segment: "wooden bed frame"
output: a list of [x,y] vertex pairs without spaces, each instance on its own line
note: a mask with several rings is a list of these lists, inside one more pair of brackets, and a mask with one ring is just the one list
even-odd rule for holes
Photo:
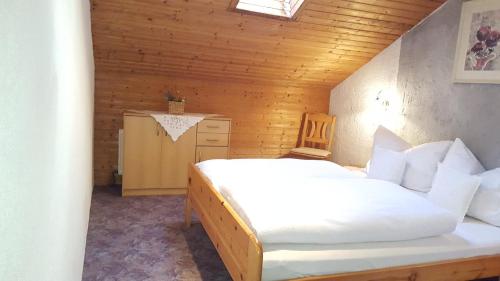
[[[196,211],[203,226],[223,261],[233,280],[238,281],[261,281],[263,258],[263,249],[255,234],[216,190],[211,183],[195,165],[190,164],[188,168],[188,190],[186,198],[185,215],[186,228],[191,225],[191,214],[192,210]],[[406,266],[394,267],[358,272],[317,276],[295,279],[297,281],[373,281],[388,280],[395,281],[399,280],[414,281],[461,281],[500,276],[500,255],[494,255],[444,261]]]

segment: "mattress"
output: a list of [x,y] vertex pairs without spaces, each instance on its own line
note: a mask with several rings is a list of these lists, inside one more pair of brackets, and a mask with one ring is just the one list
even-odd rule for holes
[[[500,228],[471,218],[467,217],[463,223],[459,224],[454,232],[429,238],[394,242],[349,243],[345,244],[263,244],[263,271],[262,280],[284,280],[310,276],[362,271],[391,267],[457,259],[479,256],[500,254]],[[309,177],[359,179],[364,178],[366,174],[350,171],[334,163],[323,161],[286,159],[243,159],[239,160],[211,160],[196,164],[212,182],[215,188],[220,192],[220,185],[235,179],[240,180],[248,176],[250,170],[255,177],[263,179],[282,176],[295,177]],[[424,193],[414,192],[423,197]]]
[[486,255],[500,254],[500,228],[479,221],[471,218],[466,218],[463,223],[459,224],[456,230],[452,233],[430,238],[396,242],[388,242],[366,243],[331,245],[305,244],[268,244],[264,246],[263,280],[281,280],[311,276],[370,270],[398,266],[465,258]]

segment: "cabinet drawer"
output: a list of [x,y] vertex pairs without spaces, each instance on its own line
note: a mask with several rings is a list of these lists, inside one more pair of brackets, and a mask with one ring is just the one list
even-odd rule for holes
[[203,146],[195,148],[197,152],[196,155],[196,162],[199,162],[212,159],[227,159],[228,157],[228,147],[218,147]]
[[228,134],[207,133],[198,133],[197,136],[197,145],[200,146],[228,146]]
[[205,120],[201,121],[198,125],[198,132],[201,133],[229,133],[230,127],[230,121],[226,120],[212,120],[208,119],[210,120]]

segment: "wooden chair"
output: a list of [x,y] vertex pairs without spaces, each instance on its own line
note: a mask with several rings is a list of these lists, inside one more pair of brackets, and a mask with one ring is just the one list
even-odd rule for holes
[[331,154],[330,150],[333,142],[333,137],[335,125],[336,117],[321,113],[313,114],[306,113],[302,126],[302,130],[299,147],[295,148],[290,151],[290,155],[294,156],[298,156],[301,158],[326,159]]

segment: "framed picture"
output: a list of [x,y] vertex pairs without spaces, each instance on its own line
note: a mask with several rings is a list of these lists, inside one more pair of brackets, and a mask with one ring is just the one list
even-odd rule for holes
[[500,0],[472,0],[463,3],[455,58],[454,75],[454,82],[461,83],[489,83],[500,84]]

